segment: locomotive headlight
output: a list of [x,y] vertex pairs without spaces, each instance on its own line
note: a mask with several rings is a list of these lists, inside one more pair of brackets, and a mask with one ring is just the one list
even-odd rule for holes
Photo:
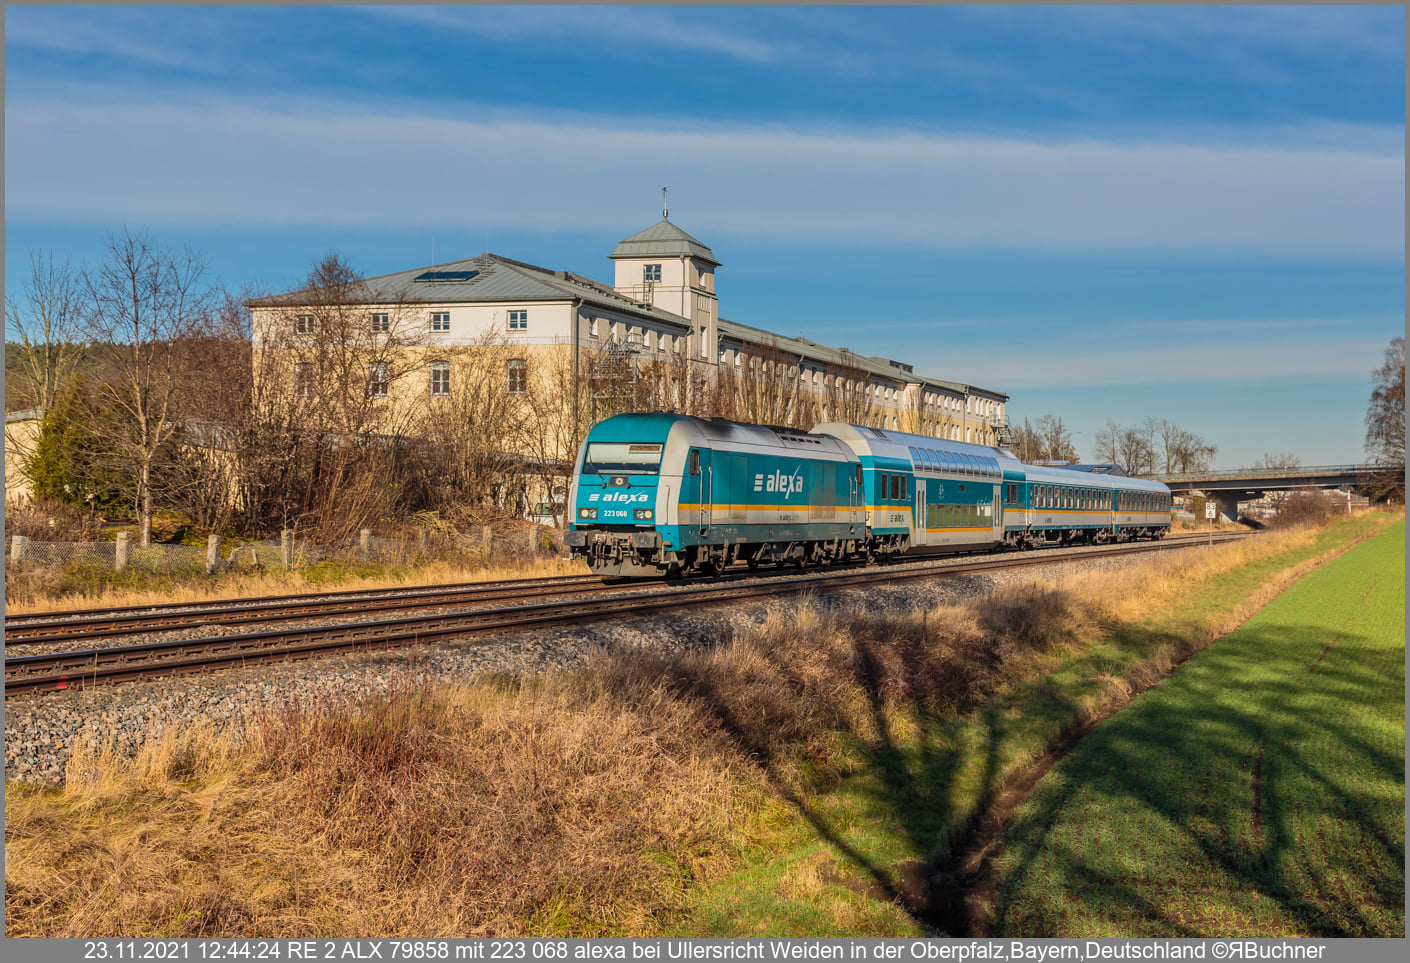
[[653,517],[653,511],[650,509],[635,509],[633,515],[635,520],[640,521],[651,521]]
[[594,508],[580,508],[577,516],[581,519],[586,519],[591,520],[597,518],[597,510]]

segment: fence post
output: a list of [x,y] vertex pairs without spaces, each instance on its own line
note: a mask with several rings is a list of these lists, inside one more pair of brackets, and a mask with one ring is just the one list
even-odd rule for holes
[[417,545],[419,554],[424,555],[429,554],[429,542],[430,544],[429,530],[425,528],[418,529]]
[[29,542],[29,538],[25,536],[15,535],[12,540],[11,557],[12,563],[18,565],[25,561]]
[[488,562],[492,551],[492,526],[484,526],[482,533],[482,541],[485,557]]
[[118,533],[116,541],[115,560],[115,570],[120,571],[128,564],[130,555],[130,542],[131,536],[129,532],[124,531]]
[[359,561],[364,564],[370,562],[370,548],[371,530],[366,528],[360,529],[359,548]]
[[219,535],[213,534],[208,536],[207,546],[206,567],[207,574],[213,574],[218,570],[221,561],[220,548],[220,544],[221,540]]
[[531,557],[536,557],[538,552],[538,543],[539,525],[530,523],[528,537],[529,539],[528,546]]
[[289,529],[284,529],[281,533],[281,556],[282,564],[287,568],[292,567],[293,563],[293,531]]

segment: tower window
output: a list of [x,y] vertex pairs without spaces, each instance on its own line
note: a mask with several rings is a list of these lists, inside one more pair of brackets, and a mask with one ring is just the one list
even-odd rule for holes
[[509,330],[527,330],[528,324],[528,314],[527,310],[512,310],[508,312],[508,326]]
[[646,264],[643,269],[645,282],[661,282],[661,264]]

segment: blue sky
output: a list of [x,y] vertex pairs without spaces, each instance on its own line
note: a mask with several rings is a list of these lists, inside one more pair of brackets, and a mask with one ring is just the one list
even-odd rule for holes
[[109,229],[147,226],[162,244],[198,248],[228,287],[292,288],[317,257],[334,250],[371,275],[489,251],[610,281],[614,243],[660,218],[660,185],[669,183],[672,220],[711,246],[722,263],[717,288],[725,318],[914,363],[923,373],[1009,392],[1011,420],[1062,415],[1085,456],[1106,419],[1170,418],[1218,446],[1217,466],[1250,464],[1266,452],[1297,452],[1307,465],[1360,461],[1370,374],[1404,324],[1404,13],[1400,7],[6,7],[6,291],[14,294],[32,248],[93,263]]

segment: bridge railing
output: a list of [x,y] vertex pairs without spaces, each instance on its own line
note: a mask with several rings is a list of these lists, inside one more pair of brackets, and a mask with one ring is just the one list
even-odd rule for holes
[[1150,480],[1162,482],[1172,482],[1214,481],[1225,479],[1293,478],[1313,476],[1360,474],[1370,474],[1385,470],[1382,466],[1367,464],[1345,464],[1328,466],[1299,466],[1295,468],[1250,469],[1245,468],[1228,470],[1141,476]]

